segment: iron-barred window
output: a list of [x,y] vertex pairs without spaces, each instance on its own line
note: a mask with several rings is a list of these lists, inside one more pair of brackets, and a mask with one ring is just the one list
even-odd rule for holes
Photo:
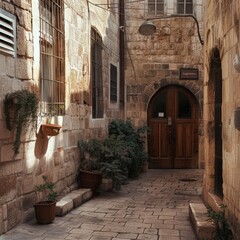
[[92,75],[91,73],[92,81],[92,117],[95,118],[103,118],[103,93],[102,72],[102,40],[100,36],[95,29],[92,28],[91,33],[91,69]]
[[164,13],[164,0],[148,0],[148,14],[151,15],[163,15]]
[[177,0],[177,13],[180,14],[193,14],[193,1],[191,0]]
[[57,115],[63,115],[65,108],[64,101],[65,103],[65,61],[64,57],[65,53],[64,46],[64,0],[40,0],[40,65],[41,67],[40,72],[41,100],[42,105],[41,108],[42,112],[46,114]]
[[110,65],[110,101],[113,102],[117,102],[117,67],[111,64]]

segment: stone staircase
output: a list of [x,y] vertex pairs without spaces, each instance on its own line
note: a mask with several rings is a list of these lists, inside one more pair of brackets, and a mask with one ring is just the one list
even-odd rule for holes
[[73,209],[79,206],[91,198],[92,198],[93,194],[92,190],[90,189],[76,189],[78,190],[74,190],[63,197],[56,203],[56,216],[63,216],[69,212]]

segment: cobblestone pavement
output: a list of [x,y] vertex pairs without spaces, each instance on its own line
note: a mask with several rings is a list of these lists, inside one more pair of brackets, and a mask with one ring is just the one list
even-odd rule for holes
[[35,220],[22,224],[5,234],[0,236],[0,240],[61,240],[65,239],[72,240],[130,240],[134,239],[151,240],[197,240],[190,222],[188,212],[188,206],[189,202],[199,202],[202,189],[203,170],[151,170],[143,174],[136,180],[130,181],[129,184],[123,186],[121,191],[117,192],[102,193],[72,211],[63,217],[56,217],[54,223],[46,225],[38,225]]

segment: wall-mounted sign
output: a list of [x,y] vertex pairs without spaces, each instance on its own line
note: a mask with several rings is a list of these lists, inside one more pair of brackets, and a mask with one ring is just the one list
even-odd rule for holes
[[180,80],[198,80],[199,78],[199,76],[198,69],[194,68],[180,68]]

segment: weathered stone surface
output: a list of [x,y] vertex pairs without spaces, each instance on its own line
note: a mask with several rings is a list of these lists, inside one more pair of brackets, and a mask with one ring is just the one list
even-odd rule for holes
[[31,194],[24,195],[22,199],[22,201],[23,211],[27,211],[28,209],[32,208],[35,202],[35,193],[29,193]]
[[32,60],[28,59],[19,59],[16,64],[16,77],[20,79],[27,80],[33,79],[32,78]]
[[92,197],[92,191],[89,189],[78,189],[69,193],[58,201],[56,205],[56,216],[63,216],[74,208],[78,207],[79,206],[83,203],[88,200]]
[[16,11],[17,16],[19,20],[20,25],[23,26],[26,30],[30,31],[32,28],[32,23],[31,25],[32,21],[31,23],[32,18],[31,13],[28,11],[26,11],[18,9]]
[[62,198],[61,200],[57,202],[56,207],[56,216],[63,216],[67,213],[73,209],[73,200],[70,198],[66,196],[67,197]]
[[[5,194],[6,189],[1,193],[5,195],[0,200],[0,208],[4,205],[8,206],[5,219],[0,231],[5,231],[18,223],[20,218],[24,220],[29,219],[33,213],[31,205],[35,198],[34,186],[42,182],[42,175],[47,175],[56,185],[56,190],[60,192],[68,192],[76,187],[75,179],[79,157],[77,142],[80,138],[84,139],[93,138],[101,138],[107,135],[107,125],[110,117],[117,117],[121,116],[118,103],[112,105],[110,110],[108,97],[109,87],[109,62],[119,67],[119,39],[118,16],[100,9],[101,13],[95,14],[95,9],[87,11],[88,6],[85,1],[68,0],[66,9],[63,5],[64,12],[65,40],[64,45],[65,55],[64,78],[66,85],[65,97],[66,109],[66,115],[62,117],[54,117],[55,122],[63,125],[60,135],[46,139],[38,145],[35,134],[39,129],[39,125],[47,119],[42,106],[35,131],[31,132],[25,127],[19,154],[15,157],[12,150],[12,143],[14,139],[14,130],[8,133],[3,124],[4,115],[0,109],[0,126],[1,130],[0,143],[0,177],[17,177],[16,188]],[[41,99],[40,72],[40,38],[39,5],[38,1],[22,0],[0,1],[0,7],[15,15],[17,27],[17,53],[15,58],[0,54],[0,101],[2,101],[6,93],[26,88],[31,89]],[[91,25],[89,21],[91,13],[91,20],[103,39],[107,52],[103,51],[103,78],[104,96],[104,119],[92,119],[91,95],[90,91],[91,87],[90,82],[91,78],[90,65],[91,54],[90,49],[90,37]],[[92,196],[92,192],[85,192],[82,197],[78,196],[73,201],[75,206]],[[37,155],[37,148],[45,149]],[[13,203],[14,198],[17,202]]]
[[215,226],[213,221],[210,221],[208,216],[207,215],[207,209],[203,203],[190,203],[189,206],[189,212],[190,218],[193,224],[198,237],[198,239],[202,240],[207,239],[212,239],[213,233],[215,229]]
[[11,229],[19,223],[20,223],[21,217],[21,203],[19,199],[17,199],[7,204],[7,230],[9,230]]
[[17,6],[26,10],[30,10],[31,8],[31,3],[30,5],[31,1],[25,0],[13,0],[13,3]]
[[13,190],[16,190],[16,181],[17,177],[15,176],[6,176],[4,177],[0,177],[0,183],[1,181],[0,188],[0,197],[2,197],[6,194]]

